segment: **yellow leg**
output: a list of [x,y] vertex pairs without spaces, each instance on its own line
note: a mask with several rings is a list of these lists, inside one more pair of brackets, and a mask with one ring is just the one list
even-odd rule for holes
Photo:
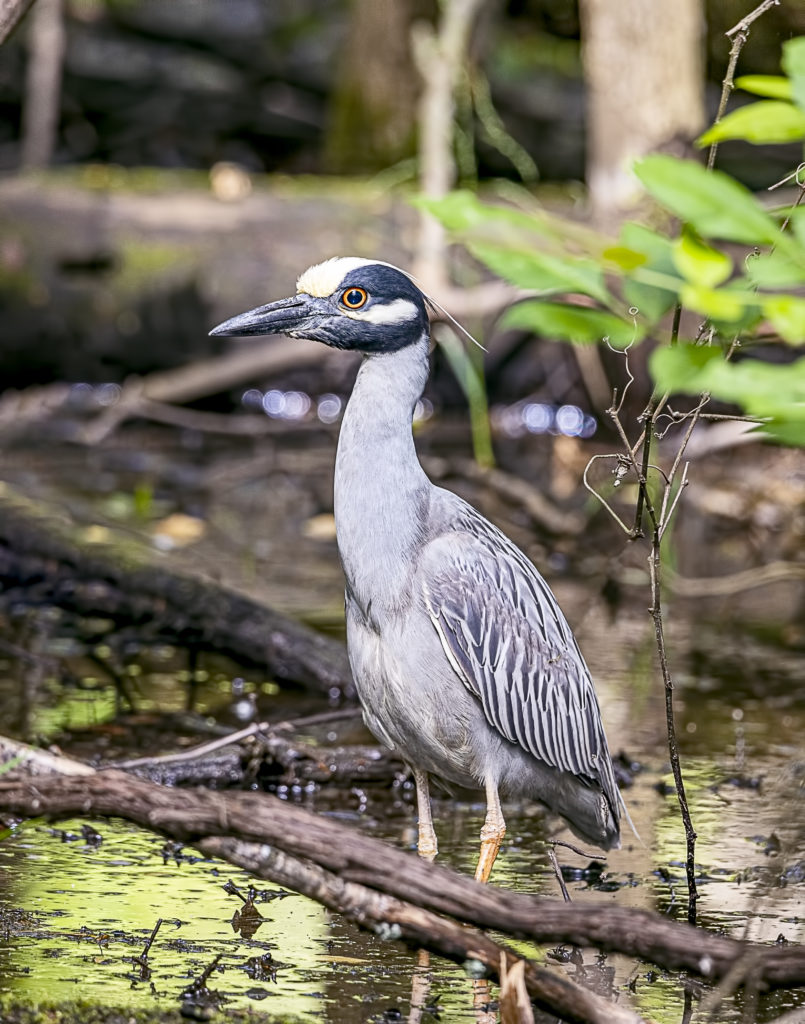
[[429,792],[428,777],[426,772],[415,768],[413,774],[416,787],[418,814],[418,842],[417,846],[419,856],[430,861],[434,861],[438,849],[436,836],[433,825]]
[[479,859],[475,874],[476,881],[487,882],[506,831],[505,821],[503,816],[496,782],[487,779],[485,784],[487,804],[487,814],[480,834],[481,842],[481,847]]

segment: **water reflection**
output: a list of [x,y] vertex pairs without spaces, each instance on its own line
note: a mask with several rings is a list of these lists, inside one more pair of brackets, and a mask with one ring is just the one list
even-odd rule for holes
[[[20,998],[59,1000],[75,998],[132,1006],[179,1005],[185,992],[209,970],[204,987],[225,1005],[254,1006],[311,1021],[358,1022],[408,1019],[413,1002],[449,1021],[476,1021],[471,984],[462,969],[434,958],[428,973],[414,953],[370,935],[296,894],[281,897],[261,882],[251,904],[259,917],[241,927],[251,879],[245,874],[120,822],[94,822],[100,844],[75,819],[55,829],[29,822],[0,842],[0,987]],[[805,763],[800,738],[805,730],[805,699],[792,688],[768,701],[745,694],[737,679],[701,692],[693,684],[678,690],[678,721],[689,800],[696,829],[701,921],[705,926],[764,941],[805,942],[801,895],[805,877]],[[582,645],[596,664],[603,713],[614,750],[625,747],[631,761],[644,765],[625,796],[640,839],[624,830],[624,846],[596,865],[560,846],[556,850],[571,899],[652,908],[684,920],[684,843],[665,752],[662,697],[652,680],[650,624],[644,614],[624,612],[614,627],[598,607],[574,608]],[[659,1024],[681,1021],[685,998],[682,980],[623,957],[540,949],[516,942],[516,948],[628,1003]],[[27,712],[29,727],[40,736],[87,728],[86,750],[115,746],[122,728],[115,720],[115,689],[98,675],[90,682],[78,688],[42,681],[38,700]],[[505,887],[558,898],[558,887],[548,859],[546,840],[569,837],[536,806],[505,808],[509,829],[492,880]],[[414,849],[414,809],[408,793],[364,787],[359,794],[298,794],[318,810],[349,819],[358,827],[399,846]],[[182,652],[164,648],[139,653],[136,693],[144,728],[153,736],[157,710],[179,713],[185,707],[188,678]],[[268,681],[208,658],[195,674],[197,709],[218,716],[233,694],[232,679],[260,703],[260,717],[281,718],[289,714],[288,697]],[[473,873],[484,804],[435,795],[434,810],[441,859],[465,874]],[[19,696],[18,681],[0,666],[0,702],[8,710]],[[780,992],[756,1016],[762,1022],[794,1003],[797,997]],[[138,959],[158,917],[164,921],[151,949],[146,973]],[[741,1005],[731,1002],[719,1009],[718,1020],[739,1020]],[[573,590],[559,586],[564,605],[573,609]]]

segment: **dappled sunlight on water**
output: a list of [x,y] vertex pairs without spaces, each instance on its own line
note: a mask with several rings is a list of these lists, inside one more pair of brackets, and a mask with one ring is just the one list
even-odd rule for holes
[[[23,1001],[85,999],[105,1005],[176,1007],[185,991],[216,961],[206,987],[220,1003],[348,1024],[406,1019],[416,972],[426,1003],[446,1021],[475,1020],[472,987],[462,968],[433,957],[429,979],[417,968],[417,954],[364,932],[297,894],[276,896],[276,886],[257,882],[260,927],[248,938],[232,927],[243,901],[223,890],[230,878],[245,895],[250,878],[222,863],[199,858],[190,847],[178,852],[156,836],[119,821],[94,821],[100,845],[82,836],[78,819],[51,827],[40,821],[22,825],[0,840],[0,989]],[[686,676],[677,691],[676,717],[691,813],[699,835],[696,855],[701,923],[720,932],[767,941],[805,941],[805,691],[783,681],[764,698],[739,677],[719,682]],[[668,764],[663,699],[654,675],[651,627],[644,610],[622,612],[614,624],[583,586],[565,582],[556,586],[594,672],[612,750],[636,766],[633,785],[623,792],[639,838],[624,824],[622,849],[595,863],[560,845],[555,849],[573,902],[602,901],[657,910],[679,920],[685,920],[684,839]],[[7,720],[0,732],[15,730],[50,740],[64,736],[75,756],[123,757],[128,752],[171,750],[195,741],[191,728],[181,732],[192,674],[193,704],[205,719],[236,727],[243,698],[256,716],[274,721],[310,711],[310,698],[281,691],[273,681],[205,653],[191,674],[187,652],[167,646],[145,649],[126,663],[138,714],[116,718],[120,698],[107,674],[79,654],[71,661],[73,680],[43,679],[32,700],[7,663],[0,662],[0,701]],[[624,957],[513,945],[662,1024],[680,1022],[684,999],[682,979]],[[578,841],[536,805],[504,808],[509,829],[492,880],[508,889],[560,898],[545,840]],[[296,794],[309,806],[400,847],[414,849],[416,832],[411,785]],[[484,805],[437,793],[433,804],[441,861],[470,876],[475,865]],[[799,996],[778,992],[761,1007],[760,1022],[795,1004]],[[164,919],[144,968],[136,959],[159,918]],[[739,1021],[741,1004],[729,1001],[716,1019]],[[683,622],[674,638],[679,651],[689,643]]]
[[[306,1020],[356,1021],[399,1019],[389,1012],[407,1014],[416,955],[361,931],[296,894],[255,902],[264,921],[250,940],[234,932],[231,921],[242,902],[222,889],[229,878],[245,893],[249,877],[221,863],[200,859],[187,847],[177,861],[161,839],[120,821],[93,823],[103,840],[96,848],[80,837],[81,820],[62,823],[59,829],[79,836],[71,841],[39,821],[19,827],[0,844],[0,905],[6,913],[19,907],[29,917],[5,921],[0,949],[0,988],[23,998],[71,999],[77,997],[126,1005],[178,1004],[182,993],[219,954],[207,987],[227,1004],[258,1005],[274,1013],[296,1013]],[[805,939],[805,836],[804,775],[783,744],[756,742],[769,730],[781,742],[787,737],[748,713],[741,725],[757,739],[751,753],[743,752],[743,774],[736,773],[734,744],[684,759],[691,809],[700,837],[697,854],[701,887],[700,919],[710,927],[773,942],[781,933],[789,942]],[[625,832],[623,849],[609,854],[606,865],[591,869],[587,860],[560,846],[557,851],[573,901],[610,900],[621,905],[652,907],[684,919],[684,844],[662,751],[634,752],[647,766],[625,794],[642,842]],[[558,897],[557,884],[548,863],[545,838],[574,839],[536,808],[506,808],[509,830],[493,879],[506,888]],[[583,963],[560,968],[602,991],[618,993],[661,1024],[680,1020],[683,995],[680,981],[622,957],[601,958],[588,951]],[[438,797],[434,805],[441,859],[467,874],[472,871],[483,814],[483,805]],[[382,790],[370,792],[362,814],[354,797],[345,797],[337,817],[400,846],[414,846],[413,809]],[[471,987],[462,970],[434,957],[429,997],[447,1020],[474,1019]],[[149,956],[150,978],[135,963],[158,917],[164,921]],[[254,960],[270,954],[276,980],[254,968]],[[792,731],[805,727],[805,713],[793,709]],[[738,1008],[724,1009],[721,1020],[739,1019]],[[695,695],[687,694],[685,713],[695,713]],[[271,897],[277,889],[260,881],[257,889]],[[774,1004],[779,1011],[792,996],[779,995]],[[547,953],[517,944],[543,960]]]

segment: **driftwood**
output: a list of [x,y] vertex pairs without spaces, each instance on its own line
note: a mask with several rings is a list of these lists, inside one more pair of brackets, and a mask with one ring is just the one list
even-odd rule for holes
[[375,930],[384,939],[398,938],[461,963],[475,960],[482,964],[488,976],[496,980],[502,975],[501,960],[510,970],[519,963],[523,964],[526,989],[538,1006],[572,1024],[638,1024],[642,1019],[629,1009],[615,1004],[571,981],[562,975],[530,961],[523,961],[516,953],[492,940],[482,932],[354,882],[344,882],[339,876],[320,867],[270,847],[223,837],[210,837],[196,843],[203,853],[230,861],[254,874],[309,896],[331,909]]
[[[305,734],[310,728],[341,719],[359,716],[358,708],[344,708],[273,724],[263,722],[179,753],[125,760],[108,766],[125,770],[161,785],[219,785],[223,780],[230,785],[243,785],[268,773],[277,783],[289,785],[311,783],[349,786],[373,783],[389,783],[406,767],[387,750],[379,745],[355,744],[332,746],[312,742]],[[2,760],[3,740],[0,736],[0,763]]]
[[356,883],[436,914],[444,914],[477,927],[502,931],[517,938],[543,943],[591,946],[648,960],[668,970],[682,969],[709,980],[721,979],[750,953],[757,967],[752,979],[769,988],[805,985],[805,949],[802,945],[762,946],[716,935],[702,929],[670,921],[658,914],[604,903],[565,904],[560,901],[518,894],[479,884],[437,864],[432,864],[334,822],[261,793],[212,793],[201,790],[171,790],[110,770],[83,778],[42,778],[33,783],[11,777],[0,778],[0,810],[27,816],[82,815],[119,816],[183,841],[195,842],[210,837],[225,837],[271,846],[295,858],[302,858],[337,876],[341,884]]
[[66,775],[80,775],[84,776],[94,774],[95,769],[83,762],[18,741],[5,736],[0,736],[0,768],[4,771],[14,770],[17,775],[36,776],[57,774]]
[[210,580],[178,572],[159,562],[159,555],[133,540],[109,545],[87,542],[66,519],[3,486],[0,490],[0,590],[23,590],[33,598],[86,615],[100,614],[124,625],[148,623],[156,635],[194,648],[215,649],[240,661],[262,666],[279,682],[290,682],[330,697],[334,691],[350,699],[354,693],[345,647],[266,606]]

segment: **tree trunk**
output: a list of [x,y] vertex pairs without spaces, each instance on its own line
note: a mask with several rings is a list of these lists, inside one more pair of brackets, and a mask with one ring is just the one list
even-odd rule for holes
[[429,0],[353,0],[346,34],[342,48],[342,59],[331,112],[331,122],[325,147],[326,163],[329,170],[336,173],[374,173],[415,154],[416,112],[418,77],[413,66],[410,43],[411,24],[430,12]]
[[62,64],[65,46],[63,0],[38,0],[34,8],[30,25],[29,46],[23,114],[22,163],[24,167],[43,167],[50,164],[57,142],[61,95]]
[[682,149],[704,126],[703,34],[705,26],[701,0],[677,0],[673,3],[658,3],[652,0],[581,0],[582,53],[587,89],[587,179],[594,215],[601,221],[610,221],[633,202],[640,193],[629,168],[634,160],[658,149]]

